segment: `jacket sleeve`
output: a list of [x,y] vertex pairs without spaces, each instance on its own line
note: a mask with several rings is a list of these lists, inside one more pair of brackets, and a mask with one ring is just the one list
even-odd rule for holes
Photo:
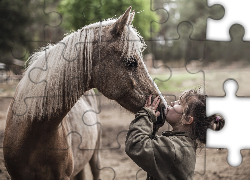
[[174,163],[175,159],[175,150],[174,145],[168,137],[162,136],[158,136],[155,138],[153,140],[151,136],[153,131],[153,122],[156,121],[156,116],[148,109],[144,107],[136,114],[135,119],[130,123],[129,130],[127,134],[125,145],[126,145],[125,150],[128,156],[139,166],[145,171],[149,173],[152,176],[157,179],[164,179],[169,175],[167,175]]

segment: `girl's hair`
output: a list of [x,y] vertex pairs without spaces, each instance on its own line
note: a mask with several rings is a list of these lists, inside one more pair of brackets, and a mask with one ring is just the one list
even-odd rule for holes
[[[206,98],[207,96],[203,93],[201,91],[201,87],[197,88],[199,89],[193,89],[187,90],[182,93],[180,97],[180,101],[185,104],[184,111],[182,117],[183,118],[188,119],[188,115],[193,117],[192,130],[192,138],[196,140],[198,140],[199,143],[206,144],[206,134],[207,128],[210,128],[216,131],[222,129],[225,123],[224,119],[221,115],[217,114],[207,117],[206,114]],[[197,148],[197,144],[196,142],[196,146]]]

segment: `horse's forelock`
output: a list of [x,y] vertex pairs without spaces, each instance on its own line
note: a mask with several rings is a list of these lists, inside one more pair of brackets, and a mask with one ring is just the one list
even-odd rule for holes
[[127,53],[127,56],[130,56],[135,54],[135,53],[140,56],[141,60],[142,58],[142,52],[146,49],[146,45],[142,37],[138,31],[131,25],[130,25],[126,27],[127,29],[127,33],[125,30],[125,36],[127,43],[127,47],[125,47],[127,52],[125,52],[123,52],[123,55],[125,55],[125,53]]

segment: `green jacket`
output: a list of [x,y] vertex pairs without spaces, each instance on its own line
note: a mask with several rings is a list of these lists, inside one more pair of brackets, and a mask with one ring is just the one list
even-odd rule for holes
[[160,136],[152,137],[153,127],[153,122],[155,122],[157,118],[150,110],[144,107],[136,114],[135,118],[131,123],[127,135],[125,144],[126,144],[125,150],[128,156],[139,166],[148,173],[147,180],[183,180],[192,179],[195,167],[196,159],[196,151],[194,145],[195,142],[189,137],[184,135],[180,136]]

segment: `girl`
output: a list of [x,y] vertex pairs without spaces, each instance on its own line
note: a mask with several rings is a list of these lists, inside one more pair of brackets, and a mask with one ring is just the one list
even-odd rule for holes
[[147,180],[182,180],[192,179],[195,167],[196,159],[196,151],[198,143],[205,144],[206,142],[206,132],[207,128],[211,128],[215,130],[220,130],[224,125],[224,119],[218,115],[213,115],[209,117],[206,117],[206,96],[202,94],[199,90],[192,89],[186,91],[181,95],[179,100],[171,103],[172,104],[165,109],[165,120],[173,127],[173,131],[167,131],[162,133],[162,136],[152,136],[154,127],[157,123],[157,117],[161,114],[157,110],[160,100],[158,95],[151,105],[151,99],[152,95],[149,96],[144,107],[136,114],[135,118],[131,123],[127,135],[125,144],[126,144],[125,150],[128,156],[139,166],[148,173]]

